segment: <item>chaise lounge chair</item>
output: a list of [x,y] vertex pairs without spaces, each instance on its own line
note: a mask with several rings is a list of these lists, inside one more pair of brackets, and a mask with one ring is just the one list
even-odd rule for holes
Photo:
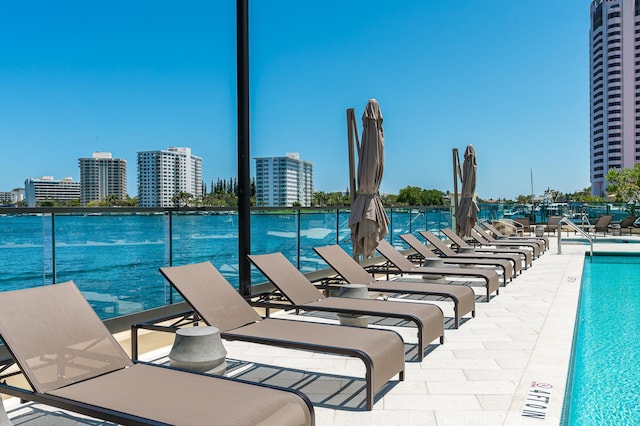
[[[511,266],[513,274],[514,275],[521,273],[522,263],[520,256],[514,253],[510,254],[478,253],[457,253],[438,237],[430,231],[420,231],[420,235],[435,247],[435,251],[446,259],[462,258],[473,259],[482,259],[492,261],[498,260],[502,262],[506,262]],[[420,241],[414,237],[417,242]]]
[[475,225],[471,231],[471,237],[480,244],[485,245],[490,245],[496,247],[505,247],[520,248],[524,247],[531,250],[534,258],[538,258],[541,253],[540,245],[537,241],[536,243],[525,241],[503,239],[505,240],[498,240],[477,225]]
[[598,220],[594,226],[594,230],[597,235],[598,232],[602,232],[604,236],[608,233],[609,227],[612,219],[612,215],[602,215]]
[[[369,411],[373,408],[374,394],[397,373],[400,381],[404,381],[404,341],[395,331],[354,327],[270,318],[262,318],[239,294],[210,262],[203,262],[189,265],[159,268],[162,274],[182,296],[204,322],[219,329],[223,339],[249,342],[293,349],[298,349],[356,357],[364,362],[366,369],[366,406]],[[133,337],[137,342],[137,331]]]
[[327,297],[320,291],[297,269],[280,253],[261,255],[248,255],[251,261],[266,278],[270,280],[291,303],[296,308],[308,311],[319,311],[358,315],[399,318],[415,324],[418,329],[418,358],[421,362],[424,358],[424,351],[428,344],[437,338],[444,344],[444,316],[442,311],[438,306],[421,303],[409,303],[378,300],[341,297]]
[[523,233],[527,232],[527,235],[531,235],[533,231],[533,227],[528,217],[524,217],[520,218],[514,218],[513,221],[521,226],[522,230]]
[[612,229],[613,227],[614,231],[616,229],[620,230],[620,235],[622,235],[622,230],[624,229],[628,229],[629,231],[629,235],[632,235],[632,231],[634,228],[634,224],[637,218],[638,217],[634,216],[630,215],[631,216],[628,216],[619,223],[621,224],[613,225]]
[[210,424],[214,417],[216,424],[235,425],[241,424],[290,425],[314,424],[314,410],[308,399],[298,392],[221,377],[192,373],[160,366],[133,362],[109,332],[72,281],[59,284],[0,293],[0,334],[13,358],[26,378],[33,390],[0,383],[0,392],[18,397],[23,400],[40,403],[120,424],[131,425],[167,425],[171,424],[192,425]]
[[464,266],[466,267],[471,266],[490,267],[497,272],[502,276],[504,286],[513,278],[513,268],[511,263],[506,260],[489,260],[477,258],[474,259],[461,257],[457,258],[440,257],[419,240],[412,234],[404,234],[399,237],[408,244],[410,248],[414,250],[421,259],[439,259],[443,264],[448,265]]
[[461,249],[468,250],[472,250],[476,253],[491,253],[505,255],[509,256],[515,254],[519,256],[524,263],[525,269],[532,265],[533,258],[532,251],[524,249],[522,250],[518,250],[511,248],[493,248],[480,246],[476,247],[469,245],[464,239],[460,237],[451,229],[444,228],[440,230],[454,245],[458,247],[458,255]]
[[537,242],[540,247],[542,253],[547,250],[549,246],[549,239],[544,236],[536,237],[538,236],[530,237],[516,236],[512,236],[506,235],[500,232],[494,225],[487,222],[482,222],[482,226],[491,232],[499,240],[507,240],[526,241]]
[[547,223],[544,228],[544,232],[547,232],[548,234],[553,233],[555,234],[558,226],[559,221],[561,220],[563,216],[556,215],[554,216],[549,216]]
[[469,312],[475,317],[475,300],[473,290],[466,286],[453,284],[438,284],[426,282],[422,280],[413,282],[401,281],[375,280],[363,267],[338,245],[333,245],[322,247],[315,247],[314,251],[339,275],[348,283],[355,284],[367,284],[370,291],[375,291],[385,293],[394,293],[444,297],[452,300],[454,304],[454,318],[455,328],[459,327],[460,319]]
[[494,292],[499,295],[499,279],[498,275],[495,271],[469,268],[449,267],[420,267],[416,266],[400,252],[395,249],[387,240],[381,240],[376,249],[398,273],[403,274],[437,275],[461,277],[476,278],[483,280],[486,288],[486,301],[490,302],[490,295]]

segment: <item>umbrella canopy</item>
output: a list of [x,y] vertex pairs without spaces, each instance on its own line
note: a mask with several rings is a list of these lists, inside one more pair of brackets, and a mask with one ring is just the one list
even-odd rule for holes
[[479,209],[476,203],[475,198],[477,167],[475,150],[470,143],[466,149],[464,155],[464,159],[462,173],[462,190],[460,203],[456,212],[456,232],[462,237],[469,237],[471,233],[471,229],[475,226]]
[[356,260],[373,256],[379,241],[387,235],[389,222],[378,193],[382,179],[384,164],[384,134],[382,124],[383,118],[378,101],[374,99],[369,99],[362,117],[363,129],[361,145],[358,149],[358,169],[357,173],[358,189],[358,194],[352,204],[349,223],[353,248],[353,255]]

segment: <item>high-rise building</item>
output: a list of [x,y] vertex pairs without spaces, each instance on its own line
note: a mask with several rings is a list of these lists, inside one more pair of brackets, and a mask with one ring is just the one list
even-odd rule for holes
[[181,148],[171,147],[165,150],[138,152],[138,206],[145,207],[172,207],[177,205],[173,198],[181,193],[186,193],[197,199],[202,197],[203,193],[202,170],[202,158],[191,154],[191,148]]
[[313,187],[313,178],[312,163],[301,160],[298,153],[287,153],[285,157],[269,157],[255,158],[256,164],[256,205],[261,206],[291,206],[298,203],[302,206],[310,206],[312,201]]
[[81,193],[81,205],[86,205],[92,201],[103,201],[107,196],[114,195],[120,200],[125,199],[127,194],[126,169],[126,160],[112,158],[112,154],[108,152],[94,152],[92,158],[79,158]]
[[15,188],[11,191],[7,192],[0,192],[0,205],[4,205],[15,206],[16,204],[25,200],[25,192],[24,188]]
[[640,0],[593,0],[591,4],[590,50],[590,177],[593,195],[605,196],[607,186],[606,177],[607,171],[612,168],[631,168],[640,161]]
[[79,201],[80,197],[80,182],[73,182],[72,177],[67,177],[61,180],[56,180],[51,176],[44,176],[37,179],[29,178],[25,180],[25,202],[27,207],[36,207],[41,203],[47,201],[65,202],[74,201]]

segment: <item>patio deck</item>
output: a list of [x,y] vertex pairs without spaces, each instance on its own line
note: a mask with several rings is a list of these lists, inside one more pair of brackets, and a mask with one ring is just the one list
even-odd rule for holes
[[[447,322],[444,345],[435,344],[422,362],[415,361],[416,342],[415,329],[397,323],[394,327],[406,340],[406,374],[404,383],[393,379],[380,393],[371,412],[364,409],[364,370],[361,362],[355,359],[237,342],[225,342],[231,375],[245,379],[296,388],[306,393],[314,404],[317,425],[461,425],[557,425],[560,421],[584,257],[587,245],[563,245],[561,255],[557,254],[556,238],[552,236],[550,249],[528,269],[500,291],[500,295],[492,298],[490,303],[478,302],[476,318],[465,318],[459,329],[454,329],[452,304],[445,302],[436,302],[444,309]],[[63,412],[37,404],[21,404],[15,399],[7,399],[4,405],[14,424],[98,425],[106,423]],[[553,387],[545,420],[523,416],[524,403],[532,382],[549,384]],[[146,346],[159,348],[145,353],[144,359],[165,362],[173,336],[156,334],[142,341]],[[597,244],[596,251],[640,251],[640,244]],[[278,313],[284,316],[310,321],[333,322],[332,318],[320,315],[297,315]],[[479,300],[483,300],[484,288],[473,287]],[[123,346],[128,349],[128,336],[122,335]]]

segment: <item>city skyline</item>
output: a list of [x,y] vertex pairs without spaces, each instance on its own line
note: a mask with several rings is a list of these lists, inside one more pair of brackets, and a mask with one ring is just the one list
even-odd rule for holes
[[[358,120],[369,97],[379,99],[385,120],[385,168],[381,192],[394,193],[407,186],[453,190],[451,150],[473,143],[478,154],[478,194],[483,198],[510,198],[533,192],[541,195],[547,187],[569,193],[589,186],[589,5],[585,2],[452,1],[448,2],[327,1],[322,4],[280,0],[250,3],[249,31],[250,41],[251,159],[293,152],[314,163],[315,189],[327,192],[344,191],[348,185],[346,108],[355,108]],[[53,3],[33,0],[0,4],[0,93],[0,135],[5,163],[0,171],[0,189],[20,188],[26,178],[47,175],[79,179],[76,159],[94,151],[108,151],[134,165],[137,152],[169,146],[189,146],[203,158],[203,181],[236,175],[235,2],[192,1],[187,7],[172,1],[150,1],[97,3],[68,0]],[[129,178],[127,194],[136,195],[135,180]]]

